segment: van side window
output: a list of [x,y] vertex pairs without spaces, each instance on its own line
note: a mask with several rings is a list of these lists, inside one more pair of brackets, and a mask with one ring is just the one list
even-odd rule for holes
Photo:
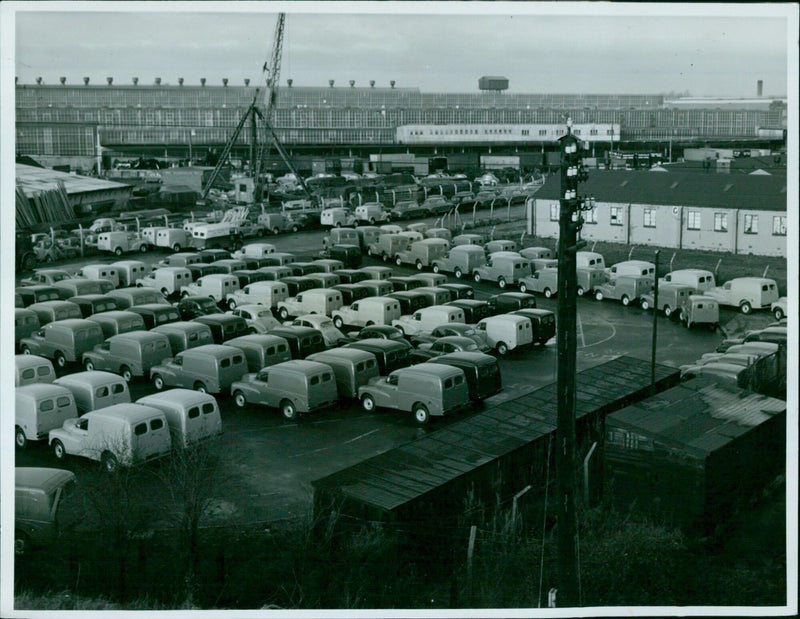
[[243,356],[239,355],[235,355],[232,359],[233,364],[236,365],[243,363],[244,359]]
[[54,404],[53,400],[45,400],[41,402],[40,401],[39,409],[41,412],[45,412],[53,410],[54,406]]
[[107,386],[101,386],[95,390],[95,396],[98,397],[107,397],[109,394],[109,390]]
[[137,424],[134,428],[134,434],[138,436],[141,435],[145,434],[147,431],[147,426],[146,422],[144,422]]
[[205,414],[210,414],[214,413],[215,409],[215,405],[209,402],[202,405],[202,413]]
[[231,363],[231,359],[230,358],[226,358],[226,359],[221,360],[220,366],[223,368],[227,368],[230,367]]
[[275,346],[271,346],[267,348],[267,355],[271,355],[270,356],[274,355],[276,351]]
[[125,387],[123,384],[119,383],[111,386],[111,390],[112,394],[119,394],[124,392],[125,391]]
[[[33,368],[29,368],[22,371],[21,378],[24,379],[30,379],[34,378],[36,373],[34,369]],[[42,369],[41,367],[40,370]]]
[[189,419],[193,419],[199,417],[200,415],[200,407],[198,406],[194,406],[196,407],[192,407],[187,411],[187,415]]
[[462,384],[463,380],[461,376],[458,376],[454,377],[454,384],[457,385],[458,385]]
[[376,364],[375,360],[374,360],[371,359],[366,361],[366,368],[370,369],[374,368]]
[[164,425],[164,423],[162,419],[154,419],[150,421],[150,427],[151,431],[153,431],[161,429]]
[[312,376],[309,381],[311,385],[315,385],[319,384],[320,380],[320,378],[317,374],[317,376]]
[[356,364],[356,370],[359,372],[364,371],[365,367],[366,369],[366,364],[365,362],[361,362]]
[[449,389],[453,387],[453,381],[451,378],[447,378],[444,382],[444,387],[445,389]]
[[193,342],[197,340],[198,339],[198,335],[195,331],[195,333],[190,333],[188,336],[188,341]]

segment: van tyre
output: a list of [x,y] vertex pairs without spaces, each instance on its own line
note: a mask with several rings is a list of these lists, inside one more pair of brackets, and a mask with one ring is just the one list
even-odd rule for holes
[[165,385],[164,380],[159,374],[155,374],[152,379],[153,384],[155,389],[158,391],[162,391]]
[[15,429],[15,444],[17,448],[21,449],[25,449],[28,441],[23,429],[18,426]]
[[127,366],[123,365],[120,369],[120,374],[126,382],[131,382],[133,378],[132,370]]
[[650,305],[648,301],[646,300],[642,300],[641,303],[641,308],[646,311],[650,309]]
[[503,341],[497,343],[496,348],[498,354],[501,355],[506,355],[508,352],[508,347]]
[[93,363],[91,360],[87,359],[84,363],[84,369],[87,371],[93,371],[95,368]]
[[234,402],[237,407],[241,409],[247,407],[247,402],[246,397],[243,392],[237,390],[233,395]]
[[552,298],[553,294],[551,290],[549,288],[545,288],[543,292],[544,296],[549,299]]
[[600,301],[602,301],[604,297],[603,293],[600,291],[596,291],[595,294],[595,300]]
[[481,277],[480,273],[476,271],[473,276],[474,280],[476,283],[480,283],[482,278]]
[[59,460],[64,460],[66,456],[66,452],[62,442],[59,440],[54,440],[52,446],[54,456]]
[[432,272],[436,274],[438,274],[440,270],[438,265],[434,263],[432,267]]
[[673,312],[672,308],[668,305],[665,305],[664,310],[664,314],[666,317],[670,317],[671,316]]
[[120,256],[122,256],[123,252],[121,247],[116,247],[114,250],[114,254],[119,257]]
[[419,260],[416,261],[416,266],[417,270],[422,271],[423,269],[423,265],[421,261]]
[[29,347],[27,346],[23,346],[21,350],[22,354],[27,355],[31,355],[32,353]]
[[279,310],[279,315],[282,320],[286,320],[287,319],[289,315],[288,311],[286,307],[281,307]]
[[173,251],[177,253],[178,252],[180,252],[182,248],[180,244],[181,243],[175,243],[172,247]]
[[454,271],[454,275],[457,279],[461,279],[463,275],[462,271],[460,268],[456,267]]
[[338,315],[334,317],[333,321],[334,325],[337,329],[341,329],[343,326],[343,320],[340,315],[339,317]]
[[525,293],[527,292],[527,287],[524,283],[520,283],[519,286],[519,288],[520,292]]
[[583,297],[586,291],[585,290],[582,286],[578,286],[576,290],[576,293],[578,297]]
[[362,397],[361,401],[363,410],[367,412],[372,412],[376,409],[376,404],[373,396],[367,393]]
[[193,387],[195,391],[197,391],[201,393],[208,393],[208,389],[204,383],[200,381],[197,381],[194,385]]
[[427,424],[430,418],[429,412],[426,406],[420,403],[416,403],[412,408],[412,413],[416,422],[421,425]]
[[297,411],[294,403],[289,400],[283,400],[280,404],[281,413],[285,419],[289,420],[293,420],[297,418]]
[[781,307],[776,307],[773,313],[776,321],[780,321],[784,317],[784,313]]
[[278,235],[280,231],[278,227],[276,226],[277,227],[273,227],[272,231],[273,235]]
[[116,472],[119,468],[119,464],[117,459],[115,455],[109,452],[104,452],[101,458],[101,463],[104,469],[107,473],[112,474]]
[[139,248],[139,252],[143,254],[147,252],[148,251],[148,247],[146,244],[142,244]]
[[501,278],[498,278],[498,285],[501,289],[505,289],[507,285],[506,281],[503,277],[499,277]]
[[626,307],[630,305],[630,300],[628,296],[627,295],[623,295],[621,299],[621,301],[622,305]]
[[299,226],[296,224],[292,226],[291,230],[294,234],[295,233],[299,231]]
[[402,259],[398,256],[395,261],[396,265],[398,266],[402,266]]
[[752,310],[752,305],[747,301],[743,301],[740,305],[740,310],[743,314],[747,315],[748,313],[749,315]]
[[56,352],[55,357],[54,357],[57,367],[62,368],[66,367],[67,363],[66,359],[63,353],[59,352]]
[[28,550],[30,543],[27,535],[22,531],[15,529],[14,546],[14,554],[17,556],[21,556],[25,554]]

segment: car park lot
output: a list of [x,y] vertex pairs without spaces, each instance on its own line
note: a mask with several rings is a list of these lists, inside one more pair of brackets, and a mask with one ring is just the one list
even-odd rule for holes
[[[270,521],[297,518],[310,514],[312,500],[311,481],[423,436],[471,413],[467,412],[433,420],[426,426],[418,426],[410,414],[381,409],[367,414],[356,401],[302,416],[296,421],[286,421],[277,410],[252,405],[238,410],[228,394],[217,397],[222,414],[223,436],[211,443],[211,449],[220,455],[221,476],[226,481],[216,497],[220,515],[234,522]],[[577,345],[577,371],[582,370],[624,354],[649,362],[653,314],[639,308],[578,298]],[[556,376],[555,338],[545,345],[529,347],[499,358],[504,389],[484,404],[506,400],[554,381]],[[705,330],[689,331],[679,323],[659,316],[657,362],[675,367],[691,363],[705,353],[713,351],[725,337],[724,333]],[[82,472],[94,464],[79,458],[69,458],[63,463],[58,463],[44,442],[17,452],[17,466],[63,467],[74,471],[80,480]],[[290,251],[308,260],[318,256],[325,231],[314,231],[270,239],[279,251]],[[730,309],[721,311],[723,327],[730,324],[738,331],[765,326],[773,317],[767,311],[744,316]],[[494,283],[466,281],[475,288],[475,298],[483,300],[502,291]],[[155,391],[148,381],[134,381],[131,385],[132,401]],[[537,307],[555,311],[557,300],[536,295]],[[396,276],[417,273],[413,266],[392,266]],[[73,260],[56,266],[72,270],[80,267],[82,263]],[[140,257],[153,264],[164,255],[152,253]],[[375,259],[365,258],[365,265],[379,264]]]

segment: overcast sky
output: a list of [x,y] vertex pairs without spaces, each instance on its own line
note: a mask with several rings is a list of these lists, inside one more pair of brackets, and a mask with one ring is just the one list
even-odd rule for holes
[[[352,78],[361,87],[373,79],[383,87],[393,78],[399,87],[418,87],[424,92],[474,92],[481,75],[503,75],[510,79],[510,92],[551,93],[659,93],[690,91],[693,96],[755,96],[757,79],[764,79],[764,95],[787,95],[787,24],[781,17],[760,17],[765,11],[743,5],[731,10],[753,12],[748,16],[723,16],[724,7],[706,9],[708,16],[679,16],[688,6],[658,5],[659,16],[585,15],[585,10],[604,11],[604,5],[574,5],[569,16],[530,14],[538,8],[527,3],[490,5],[481,3],[420,4],[411,10],[439,10],[450,14],[366,14],[366,10],[390,11],[394,3],[375,5],[337,5],[338,13],[320,13],[331,6],[317,5],[315,12],[298,14],[291,4],[286,6],[287,14],[281,85],[290,77],[296,86],[323,86],[332,78],[342,87]],[[64,75],[73,84],[88,76],[95,85],[112,75],[117,83],[130,84],[132,76],[149,85],[157,75],[166,83],[176,83],[179,76],[194,85],[204,76],[212,84],[220,84],[223,77],[240,86],[246,76],[257,82],[271,45],[277,15],[272,6],[237,4],[233,12],[228,5],[204,5],[227,11],[203,14],[196,11],[156,12],[144,5],[138,12],[17,12],[16,17],[16,73],[21,83],[33,83],[38,75],[51,85]],[[477,10],[492,12],[480,15],[463,13]],[[92,6],[107,11],[109,5]],[[307,12],[314,7],[300,3]]]

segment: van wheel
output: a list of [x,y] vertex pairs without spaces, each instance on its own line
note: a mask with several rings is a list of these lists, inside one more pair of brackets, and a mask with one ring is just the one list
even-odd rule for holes
[[507,285],[506,281],[503,277],[499,277],[497,282],[499,287],[502,289],[505,289]]
[[164,297],[168,297],[170,295],[169,291],[165,288],[162,288],[160,292]]
[[665,305],[664,310],[664,314],[666,317],[670,317],[671,316],[673,312],[672,308],[668,305]]
[[337,221],[334,225],[335,228],[341,228],[341,222],[339,221]]
[[278,235],[280,231],[278,227],[276,226],[277,227],[273,227],[272,231],[273,235]]
[[177,253],[178,252],[180,252],[181,248],[181,247],[180,243],[175,243],[172,247],[173,251]]
[[66,456],[66,452],[62,442],[59,440],[54,440],[52,447],[54,455],[58,460],[64,460]]
[[373,396],[367,393],[363,396],[361,401],[363,410],[367,412],[372,412],[376,409],[376,404]]
[[602,301],[604,297],[603,293],[600,291],[596,291],[595,294],[595,300],[600,301]]
[[93,363],[91,360],[87,359],[84,364],[84,369],[87,371],[93,371],[95,368]]
[[206,386],[203,382],[199,381],[196,381],[193,387],[195,391],[197,391],[201,393],[208,393],[208,390]]
[[25,434],[23,429],[18,426],[15,429],[15,443],[16,447],[20,449],[24,449],[27,445],[27,438]]
[[748,314],[750,313],[752,309],[752,305],[747,301],[743,301],[740,305],[740,311],[744,314]]
[[286,307],[281,307],[279,310],[279,315],[282,320],[286,320],[289,316],[288,311]]
[[623,295],[621,299],[621,301],[622,305],[626,307],[630,305],[630,300],[628,296],[627,295]]
[[15,529],[14,548],[14,554],[17,556],[21,556],[25,554],[29,546],[29,541],[27,536],[24,532]]
[[423,269],[423,265],[421,261],[419,260],[416,261],[416,266],[417,270],[422,271]]
[[147,244],[142,244],[139,248],[139,252],[143,254],[147,252],[148,251],[148,247]]
[[233,299],[229,299],[227,303],[227,306],[229,310],[234,310],[236,307],[236,301]]
[[389,258],[389,256],[385,253],[381,254],[381,256],[382,262],[388,262]]
[[454,270],[454,275],[457,279],[461,279],[463,275],[462,271],[460,268],[456,267]]
[[783,310],[779,307],[776,307],[773,313],[776,321],[780,321],[784,316]]
[[414,416],[416,422],[421,425],[427,424],[430,418],[429,412],[425,405],[420,403],[416,403],[412,408],[412,412]]
[[245,408],[247,404],[246,398],[243,392],[237,390],[233,395],[235,405],[239,408]]
[[552,291],[548,288],[545,288],[543,292],[545,298],[551,298],[553,295]]
[[372,326],[375,323],[371,320],[366,322],[365,326],[368,327]]
[[283,400],[280,404],[280,409],[282,414],[284,418],[288,420],[292,420],[296,419],[297,415],[297,411],[294,403],[289,400]]
[[63,353],[59,352],[57,352],[54,357],[57,367],[62,368],[66,367],[67,362],[65,357]]
[[116,472],[119,467],[118,461],[115,455],[109,452],[104,452],[101,458],[101,463],[104,469],[107,473],[112,474]]
[[339,317],[338,315],[334,317],[333,321],[334,325],[337,329],[341,329],[343,325],[343,320],[340,315]]
[[132,370],[127,366],[123,365],[120,369],[120,374],[126,382],[131,382],[133,378]]
[[648,301],[644,300],[642,300],[641,303],[641,308],[646,311],[650,309],[650,305]]
[[155,374],[153,377],[152,381],[155,389],[159,391],[163,389],[165,385],[164,380],[159,374]]
[[27,346],[23,346],[21,349],[22,354],[27,355],[31,355],[32,353],[29,347]]
[[373,251],[371,247],[368,247],[367,250],[367,255],[371,257],[372,255],[373,257]]
[[114,254],[119,257],[120,256],[122,256],[123,252],[121,247],[116,247],[114,250]]
[[432,272],[436,274],[438,274],[440,270],[438,265],[434,263],[432,267]]
[[374,225],[376,222],[375,218],[373,217],[372,216],[369,220],[370,225]]
[[402,259],[398,256],[395,261],[396,265],[398,266],[402,266]]
[[520,292],[525,293],[527,292],[527,285],[521,282],[519,285],[519,288]]
[[507,354],[508,350],[508,346],[503,342],[502,341],[497,343],[496,348],[497,351],[499,355],[503,355]]
[[583,297],[586,291],[585,290],[582,286],[578,286],[576,290],[576,293],[578,297]]
[[482,280],[480,273],[476,271],[473,277],[475,282],[477,283],[481,282],[481,278]]
[[291,230],[294,234],[295,233],[299,231],[299,226],[296,224],[292,226]]
[[184,290],[185,291],[181,291],[180,296],[181,299],[183,299],[189,296],[189,294],[188,292]]

